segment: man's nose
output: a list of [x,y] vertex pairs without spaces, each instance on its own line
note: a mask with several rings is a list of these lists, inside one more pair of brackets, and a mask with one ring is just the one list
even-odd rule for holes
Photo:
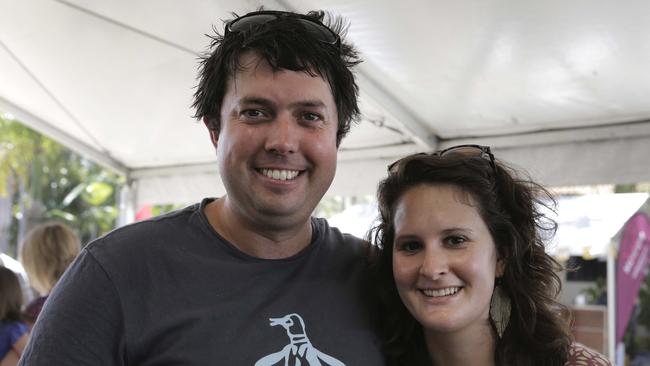
[[429,279],[436,280],[443,276],[449,272],[449,262],[447,254],[443,250],[430,246],[425,249],[424,258],[422,264],[420,268],[420,275]]
[[300,130],[293,118],[289,113],[279,113],[274,122],[270,124],[265,146],[265,149],[270,152],[281,154],[297,153],[300,136]]

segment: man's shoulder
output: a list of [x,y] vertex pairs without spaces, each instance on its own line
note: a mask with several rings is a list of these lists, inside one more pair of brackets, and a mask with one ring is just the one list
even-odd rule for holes
[[365,258],[367,257],[370,246],[368,242],[351,234],[341,232],[338,228],[329,226],[327,220],[323,218],[314,218],[313,222],[318,231],[322,233],[326,246],[331,249],[336,251],[342,256],[346,256],[358,258]]
[[330,226],[326,218],[320,218],[312,217],[312,223],[316,229],[316,230],[324,233],[328,239],[333,240],[344,243],[348,243],[358,245],[365,245],[366,242],[362,239],[355,236],[351,234],[342,232],[336,227]]
[[172,241],[177,238],[187,237],[188,232],[197,231],[200,227],[200,218],[195,217],[200,213],[200,204],[199,203],[158,216],[126,225],[113,230],[101,237],[89,243],[86,247],[87,250],[93,253],[101,252],[106,250],[117,251],[122,249],[131,250],[149,245],[154,245],[164,242]]

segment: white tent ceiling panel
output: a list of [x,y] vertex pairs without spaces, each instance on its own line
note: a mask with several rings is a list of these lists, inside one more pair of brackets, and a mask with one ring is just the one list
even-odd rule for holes
[[[530,148],[521,147],[510,149],[495,149],[495,154],[500,158],[528,171],[534,178],[548,185],[557,186],[567,186],[593,184],[624,183],[637,183],[639,177],[650,175],[650,165],[648,161],[648,151],[650,144],[650,135],[646,137],[615,140],[593,141],[537,146]],[[572,162],[569,168],[566,163],[569,156]]]
[[[600,141],[587,141],[547,144],[528,147],[496,147],[493,151],[498,158],[527,173],[536,180],[550,186],[568,186],[589,184],[628,183],[638,182],[640,177],[650,176],[650,164],[648,164],[648,146],[650,146],[650,136],[636,138]],[[141,183],[137,190],[138,203],[194,202],[202,197],[223,195],[223,188],[216,170],[216,164],[209,163],[197,172],[195,168],[182,168],[157,174],[147,175],[143,172],[136,175]],[[374,194],[378,182],[385,177],[387,165],[393,162],[396,158],[419,150],[415,145],[405,145],[400,148],[389,149],[383,154],[373,150],[369,156],[356,159],[342,153],[334,182],[327,193],[328,196]],[[565,162],[569,156],[572,162],[570,170]],[[202,172],[212,170],[210,174]],[[179,179],[180,175],[186,179]]]
[[[300,9],[323,6],[337,13],[350,14],[353,20],[348,34],[366,56],[367,66],[380,83],[422,120],[435,125],[439,136],[449,138],[471,135],[491,135],[495,129],[516,132],[536,130],[541,128],[575,126],[626,121],[649,117],[650,109],[643,96],[650,94],[650,76],[646,62],[650,57],[650,32],[643,32],[650,20],[649,3],[642,1],[543,1],[404,1],[376,7],[376,1],[289,1]],[[623,62],[626,75],[634,75],[633,80],[618,77]]]
[[[7,48],[0,47],[0,99],[7,104],[12,104],[36,114],[41,115],[48,116],[49,123],[54,123],[62,129],[66,130],[77,139],[81,140],[87,138],[75,125],[73,121],[68,117],[38,84],[27,74],[21,66],[14,58]],[[10,112],[12,108],[4,106],[5,111]]]
[[90,157],[137,180],[139,202],[187,202],[187,198],[220,194],[214,151],[202,122],[193,121],[191,105],[196,80],[197,56],[206,49],[209,40],[201,35],[221,28],[231,11],[245,13],[262,5],[277,9],[325,9],[350,20],[349,39],[358,47],[365,61],[358,69],[363,119],[340,147],[338,174],[329,194],[372,193],[388,162],[407,153],[434,149],[462,142],[493,144],[498,155],[528,169],[549,184],[577,184],[649,181],[650,131],[650,3],[641,0],[515,1],[460,1],[280,0],[176,1],[0,0],[0,108]]
[[222,0],[218,1],[208,0],[193,0],[189,3],[184,1],[131,0],[96,1],[92,0],[55,0],[77,11],[98,17],[103,17],[104,21],[116,23],[123,27],[150,35],[159,41],[193,53],[205,50],[207,45],[207,38],[200,36],[206,34],[212,34],[212,25],[219,29],[223,26],[221,19],[231,19],[231,12],[242,14],[255,9],[259,5],[259,1]]

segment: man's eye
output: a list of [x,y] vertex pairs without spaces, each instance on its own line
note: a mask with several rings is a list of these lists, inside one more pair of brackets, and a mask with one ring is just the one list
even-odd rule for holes
[[303,117],[304,120],[312,122],[322,120],[322,117],[318,114],[309,112],[304,114]]
[[247,118],[256,119],[264,117],[264,113],[262,111],[255,109],[249,109],[241,112],[241,115]]

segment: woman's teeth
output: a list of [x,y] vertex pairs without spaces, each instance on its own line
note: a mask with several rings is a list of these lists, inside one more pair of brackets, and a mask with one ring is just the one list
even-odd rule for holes
[[432,297],[438,297],[449,296],[457,293],[462,288],[458,287],[450,287],[448,288],[440,289],[436,290],[432,289],[422,289],[421,291],[425,296]]

